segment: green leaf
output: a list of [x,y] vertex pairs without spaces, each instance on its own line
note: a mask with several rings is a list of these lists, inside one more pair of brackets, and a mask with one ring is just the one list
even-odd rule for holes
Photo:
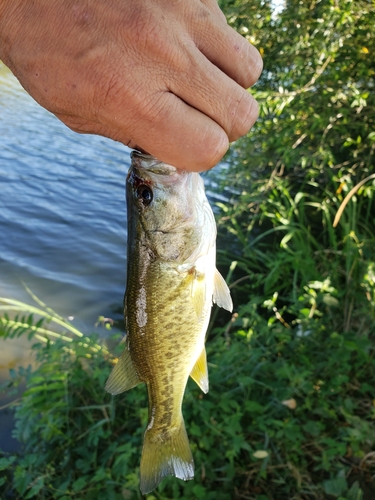
[[88,483],[88,479],[86,476],[82,476],[72,483],[72,488],[74,492],[78,492],[82,490]]
[[29,491],[28,491],[24,497],[25,500],[28,500],[34,497],[41,491],[44,486],[44,479],[43,477],[39,477],[34,481],[32,486]]
[[255,401],[250,400],[245,402],[245,409],[251,413],[262,413],[264,410],[263,406],[256,401]]
[[363,492],[360,487],[358,481],[355,481],[352,485],[347,494],[347,496],[348,500],[362,500],[363,498]]
[[195,498],[199,499],[203,499],[206,498],[207,492],[206,488],[200,485],[196,485],[193,487],[193,491]]
[[338,497],[344,493],[347,489],[347,482],[345,477],[337,477],[339,478],[324,481],[323,484],[325,493],[328,495],[332,495],[333,496]]
[[14,456],[10,456],[12,457],[6,457],[0,458],[0,471],[8,469],[16,460],[16,457]]

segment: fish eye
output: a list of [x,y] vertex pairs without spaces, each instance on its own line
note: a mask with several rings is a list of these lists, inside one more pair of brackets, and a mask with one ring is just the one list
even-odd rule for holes
[[144,206],[149,206],[153,199],[153,193],[150,187],[146,185],[142,184],[141,183],[136,190],[136,195],[138,199],[142,202]]

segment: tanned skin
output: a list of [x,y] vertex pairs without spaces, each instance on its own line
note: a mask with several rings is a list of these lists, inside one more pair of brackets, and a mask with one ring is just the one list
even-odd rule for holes
[[258,104],[246,89],[256,83],[262,68],[262,60],[257,50],[230,27],[215,0],[108,0],[0,0],[0,58],[12,71],[30,95],[74,131],[103,135],[130,146],[139,148],[174,166],[193,171],[202,171],[213,167],[225,154],[229,143],[247,133],[258,116]]

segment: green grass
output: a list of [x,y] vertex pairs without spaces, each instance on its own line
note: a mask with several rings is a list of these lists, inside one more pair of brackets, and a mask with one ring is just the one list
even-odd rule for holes
[[[373,392],[375,373],[373,334],[359,335],[353,331],[331,331],[326,320],[338,306],[326,297],[335,297],[335,290],[327,283],[313,282],[306,288],[304,308],[294,309],[294,325],[283,320],[286,310],[277,308],[278,296],[243,304],[229,322],[212,328],[207,345],[211,391],[205,396],[190,382],[184,401],[184,414],[196,465],[195,481],[185,483],[170,477],[147,499],[237,498],[273,499],[363,498],[361,487],[375,471],[371,453],[375,441]],[[107,395],[103,387],[112,366],[105,349],[98,349],[97,338],[74,338],[68,343],[62,339],[38,343],[34,346],[39,364],[37,370],[13,372],[4,389],[9,392],[24,380],[27,390],[15,408],[16,424],[14,436],[23,443],[22,453],[0,457],[0,490],[4,498],[69,499],[98,499],[104,490],[108,499],[141,498],[138,488],[138,471],[142,437],[147,417],[146,388],[140,387],[118,397]],[[313,315],[311,302],[316,304]]]

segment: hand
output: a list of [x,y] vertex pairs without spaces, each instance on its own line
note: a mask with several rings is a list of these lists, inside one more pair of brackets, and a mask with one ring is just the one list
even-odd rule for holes
[[34,99],[55,115],[74,131],[103,135],[133,147],[138,147],[166,162],[181,168],[199,171],[211,168],[221,159],[228,147],[228,143],[247,133],[257,118],[258,110],[257,103],[246,89],[256,82],[261,72],[262,62],[257,50],[228,25],[215,0],[87,0],[83,1],[71,0],[0,0],[0,58],[7,64]]

